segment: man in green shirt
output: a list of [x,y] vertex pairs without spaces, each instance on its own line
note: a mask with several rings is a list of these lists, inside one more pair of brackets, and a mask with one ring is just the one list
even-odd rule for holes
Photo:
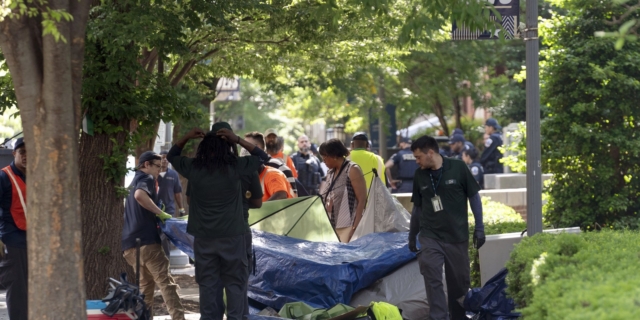
[[[168,153],[167,158],[177,172],[189,180],[189,205],[190,213],[186,231],[194,237],[194,246],[196,277],[200,293],[200,312],[203,319],[220,319],[224,306],[218,302],[220,283],[224,286],[227,298],[227,319],[234,320],[243,319],[245,310],[247,281],[249,276],[246,238],[247,226],[243,211],[242,177],[257,172],[258,167],[269,157],[263,151],[234,134],[227,122],[220,122],[213,125],[212,130],[206,134],[196,127],[177,142]],[[196,158],[190,158],[179,155],[189,140],[203,138],[197,150]],[[232,150],[236,149],[238,143],[256,157],[238,157]]]
[[[434,137],[422,136],[410,146],[419,166],[414,175],[412,200],[414,204],[409,235],[409,249],[417,254],[421,274],[423,275],[430,309],[429,316],[430,320],[466,319],[465,311],[458,300],[468,292],[470,284],[470,270],[468,253],[469,231],[467,214],[468,210],[467,203],[468,198],[475,219],[474,246],[480,249],[485,240],[482,218],[482,206],[479,194],[480,188],[465,163],[457,159],[445,158],[440,155],[438,145]],[[445,298],[442,279],[443,264],[447,286],[448,302]],[[419,233],[420,251],[416,245],[416,237]]]
[[368,138],[365,132],[356,132],[352,138],[351,145],[351,149],[349,159],[360,166],[365,178],[367,191],[369,190],[374,176],[373,169],[377,170],[378,175],[383,184],[386,184],[385,169],[384,163],[382,159],[374,153],[367,150],[369,146]]

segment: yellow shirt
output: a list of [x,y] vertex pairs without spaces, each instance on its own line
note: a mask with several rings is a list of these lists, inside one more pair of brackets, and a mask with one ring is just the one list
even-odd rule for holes
[[364,149],[353,149],[350,154],[350,160],[354,162],[360,166],[365,178],[367,191],[369,190],[374,176],[372,170],[376,169],[381,180],[384,185],[386,180],[385,175],[385,167],[383,162],[381,158],[377,155],[371,152]]

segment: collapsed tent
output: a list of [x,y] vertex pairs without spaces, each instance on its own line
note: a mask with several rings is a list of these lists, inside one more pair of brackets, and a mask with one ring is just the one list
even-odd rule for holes
[[[260,209],[249,209],[249,225],[253,229],[304,240],[328,242],[339,242],[338,238],[330,223],[320,196],[310,196],[281,200],[264,202]],[[193,237],[186,232],[188,217],[169,219],[162,225],[162,230],[176,247],[194,259],[193,248]]]
[[290,199],[264,202],[261,208],[249,210],[249,224],[252,229],[259,230],[304,240],[328,242],[335,242],[339,241],[337,236],[331,225],[322,201],[319,196],[310,196]]
[[352,237],[351,241],[355,240],[367,234],[377,232],[400,232],[409,231],[410,221],[410,214],[394,196],[388,190],[377,175],[373,179],[369,192],[367,204],[361,220]]
[[[354,293],[369,286],[415,258],[415,254],[407,249],[407,232],[409,225],[409,214],[376,177],[369,194],[369,201],[361,223],[355,233],[353,241],[348,244],[339,243],[320,198],[316,196],[265,202],[261,208],[250,210],[249,223],[252,229],[256,267],[255,273],[251,275],[249,290],[250,304],[260,310],[268,306],[278,310],[286,303],[300,301],[319,308],[329,308],[339,303],[349,304]],[[193,258],[193,237],[186,233],[187,220],[170,219],[161,227],[175,246]],[[396,233],[381,233],[384,231],[393,231]]]
[[402,312],[403,318],[412,320],[415,319],[428,319],[429,307],[427,299],[425,287],[417,260],[413,260],[390,274],[380,279],[370,286],[354,294],[351,301],[351,305],[356,306],[361,305],[365,306],[376,301],[385,301],[398,307]]
[[[253,230],[253,243],[256,262],[256,271],[250,276],[249,287],[249,297],[259,303],[261,308],[268,306],[278,310],[286,303],[301,301],[318,308],[329,308],[338,303],[349,304],[351,298],[354,293],[366,287],[415,258],[415,254],[407,249],[407,233],[373,233],[347,244],[336,242],[312,242],[274,234]],[[178,219],[169,219],[163,226],[163,230],[174,244],[193,259],[193,236],[186,234],[186,222]]]
[[253,238],[256,266],[255,273],[250,276],[249,285],[249,298],[260,304],[259,309],[267,306],[279,310],[286,303],[300,301],[314,307],[329,308],[339,303],[349,304],[354,293],[366,287],[415,258],[415,254],[407,249],[407,233],[371,233],[348,244],[338,243],[311,242],[258,231],[253,231]]

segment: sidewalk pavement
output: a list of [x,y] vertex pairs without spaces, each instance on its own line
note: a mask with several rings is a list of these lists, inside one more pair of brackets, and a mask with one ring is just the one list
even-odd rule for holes
[[[177,292],[182,299],[197,302],[199,302],[199,288],[182,288]],[[187,268],[171,269],[170,271],[172,275],[179,275],[177,274],[195,276],[195,267],[189,267]],[[196,320],[200,319],[200,313],[196,314],[185,314],[185,320]],[[154,316],[152,320],[169,320],[172,318],[167,315],[163,316]],[[160,291],[156,289],[154,295],[161,295]],[[223,318],[226,319],[226,314]]]
[[[184,289],[180,289],[179,293],[182,298],[188,300],[195,301],[199,301],[199,292],[198,288],[186,288]],[[0,320],[9,320],[8,311],[6,303],[6,290],[0,290]],[[182,274],[195,275],[195,268],[191,267],[192,268],[176,269],[171,269],[171,274]],[[186,320],[195,320],[200,319],[200,314],[186,314],[185,317]],[[170,316],[155,316],[153,320],[171,320]],[[155,294],[160,294],[158,290]]]

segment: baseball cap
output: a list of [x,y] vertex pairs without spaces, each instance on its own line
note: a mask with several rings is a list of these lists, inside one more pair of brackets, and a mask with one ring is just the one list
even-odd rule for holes
[[453,144],[457,142],[464,142],[465,140],[463,136],[459,134],[454,134],[450,139],[449,144]]
[[464,131],[463,130],[459,128],[455,128],[452,134],[452,138],[455,135],[464,135]]
[[159,160],[161,159],[159,155],[156,153],[152,151],[147,151],[143,153],[142,153],[140,157],[139,158],[139,162],[138,164],[140,165],[147,161]]
[[231,126],[226,122],[217,122],[212,125],[211,131],[214,133],[221,129],[225,129],[232,130]]
[[489,126],[493,127],[497,129],[501,129],[501,126],[499,125],[497,120],[493,118],[490,118],[486,120],[485,126]]
[[24,139],[25,138],[21,137],[17,139],[14,145],[14,150],[16,150],[21,147],[25,145],[24,140]]
[[404,138],[401,138],[400,142],[403,143],[411,144],[412,142],[412,140],[411,139],[407,137],[402,137]]
[[271,134],[275,134],[273,135],[278,136],[276,129],[272,128],[267,129],[264,133],[264,137],[266,137],[270,135]]
[[356,140],[367,141],[369,140],[367,134],[364,132],[357,132],[353,135],[352,140]]

